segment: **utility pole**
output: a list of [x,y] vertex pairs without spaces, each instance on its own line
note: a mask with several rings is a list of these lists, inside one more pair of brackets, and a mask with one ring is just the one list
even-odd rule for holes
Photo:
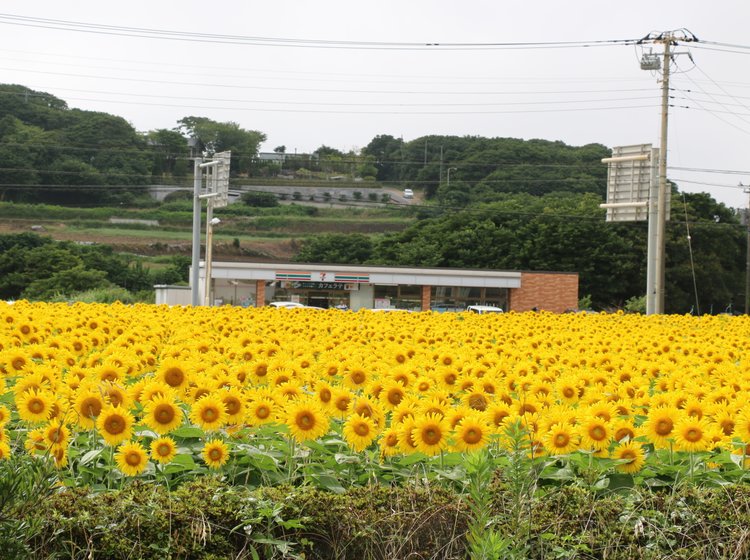
[[[654,288],[653,301],[653,313],[660,314],[664,313],[665,286],[665,255],[666,239],[667,203],[669,195],[667,177],[668,130],[669,89],[670,71],[671,63],[674,56],[685,53],[672,53],[672,46],[682,42],[688,42],[697,41],[696,37],[686,30],[666,31],[655,36],[649,35],[640,42],[662,43],[664,47],[661,68],[662,72],[661,81],[661,116],[658,173],[658,186],[656,216],[656,225],[654,229],[655,245],[655,257],[653,275]],[[655,62],[657,66],[641,65],[645,69],[658,69],[658,58],[653,60],[650,55],[643,55],[647,62]]]
[[[744,311],[746,315],[750,315],[750,197],[749,195],[748,206],[745,216],[747,246],[746,255],[746,270],[745,293],[745,300]],[[744,188],[743,192],[750,195],[750,186],[745,186],[740,181],[739,186]]]
[[671,56],[672,32],[665,32],[660,40],[664,45],[662,72],[661,134],[659,156],[659,186],[657,204],[656,251],[656,264],[654,280],[655,286],[654,314],[664,314],[665,278],[665,249],[666,245],[665,232],[666,228],[667,170],[668,117],[669,87]]

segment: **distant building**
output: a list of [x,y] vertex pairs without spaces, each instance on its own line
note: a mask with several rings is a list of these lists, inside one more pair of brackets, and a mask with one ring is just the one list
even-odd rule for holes
[[[326,308],[334,307],[351,309],[370,308],[392,308],[412,310],[455,311],[466,309],[469,305],[491,305],[510,311],[544,310],[554,312],[563,312],[576,309],[578,304],[578,273],[500,271],[496,270],[335,265],[321,264],[214,262],[212,266],[211,301],[218,305],[264,306],[274,301],[293,301],[310,306]],[[180,305],[169,296],[169,287],[157,287],[157,302]],[[205,287],[205,267],[201,265],[199,276],[200,301],[204,301]]]

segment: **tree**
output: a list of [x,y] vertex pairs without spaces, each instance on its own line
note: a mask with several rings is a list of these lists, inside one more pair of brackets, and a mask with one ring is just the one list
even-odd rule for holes
[[369,237],[361,234],[327,234],[314,237],[305,241],[295,259],[299,262],[345,264],[363,264],[372,257],[373,245]]
[[258,153],[259,145],[266,140],[266,135],[258,131],[242,129],[236,122],[219,122],[203,117],[190,116],[179,119],[177,130],[197,140],[200,151],[207,157],[219,152],[232,150],[231,173],[235,175],[250,173],[252,164]]
[[146,134],[146,141],[153,155],[152,166],[151,171],[153,175],[174,175],[181,176],[185,174],[187,170],[186,159],[189,153],[187,140],[179,131],[164,129],[159,129],[150,131]]
[[252,191],[248,191],[241,194],[241,199],[246,205],[254,207],[274,207],[279,206],[279,201],[276,195],[270,192]]

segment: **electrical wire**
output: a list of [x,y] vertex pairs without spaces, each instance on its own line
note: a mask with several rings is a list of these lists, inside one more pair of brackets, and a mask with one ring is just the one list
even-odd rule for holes
[[546,49],[592,47],[635,44],[636,39],[621,39],[586,41],[512,42],[395,42],[328,40],[232,35],[177,31],[172,30],[119,26],[65,20],[42,18],[0,13],[0,24],[107,35],[192,42],[281,47],[366,50],[484,50],[507,49]]

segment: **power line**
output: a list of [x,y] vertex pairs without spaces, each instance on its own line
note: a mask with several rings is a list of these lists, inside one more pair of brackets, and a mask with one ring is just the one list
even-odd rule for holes
[[216,43],[280,47],[370,50],[472,50],[572,48],[636,44],[636,39],[620,39],[585,41],[512,42],[408,42],[357,41],[308,39],[215,34],[134,27],[130,27],[24,16],[9,14],[0,14],[0,23],[19,26],[108,35],[205,43]]

